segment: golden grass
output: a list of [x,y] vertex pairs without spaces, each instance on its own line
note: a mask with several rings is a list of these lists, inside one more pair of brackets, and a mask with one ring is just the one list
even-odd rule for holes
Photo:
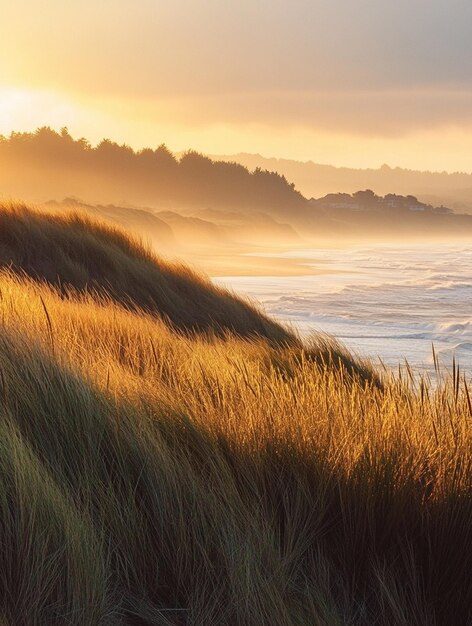
[[[406,372],[404,380],[384,375],[383,387],[353,378],[341,367],[327,367],[299,347],[276,347],[261,339],[178,334],[153,316],[126,310],[112,301],[86,295],[64,300],[50,288],[4,271],[0,279],[1,306],[0,348],[4,477],[8,482],[2,510],[10,521],[0,544],[12,570],[19,549],[33,579],[15,581],[4,575],[0,597],[7,623],[23,623],[17,615],[34,615],[28,623],[66,623],[215,624],[465,624],[471,615],[472,599],[468,576],[472,564],[471,531],[471,412],[467,386],[456,372],[434,389],[423,380],[415,391]],[[14,604],[10,597],[13,583],[19,591]],[[27,549],[16,544],[27,539]]]
[[230,330],[244,336],[259,335],[278,343],[292,342],[295,338],[278,324],[268,318],[250,304],[215,286],[207,279],[197,274],[184,265],[164,261],[138,240],[104,222],[93,220],[82,213],[68,212],[37,211],[21,203],[0,204],[0,266],[7,266],[38,280],[45,281],[60,288],[64,296],[70,291],[93,292],[107,296],[127,308],[144,310],[164,317],[175,329],[220,333]]
[[238,337],[227,328],[179,331],[154,312],[124,305],[117,295],[62,288],[3,269],[0,284],[0,624],[148,625],[236,625],[429,625],[469,624],[472,619],[472,545],[471,402],[467,382],[456,367],[435,386],[404,371],[401,378],[384,372],[381,380],[327,339],[313,338],[313,345],[281,342],[251,332]]

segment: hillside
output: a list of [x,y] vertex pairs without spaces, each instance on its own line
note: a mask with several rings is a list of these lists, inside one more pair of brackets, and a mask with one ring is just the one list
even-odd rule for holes
[[137,240],[103,223],[92,221],[82,213],[47,213],[35,211],[22,204],[0,206],[0,267],[5,266],[41,281],[45,281],[67,294],[71,290],[82,292],[93,291],[108,297],[126,308],[137,308],[159,315],[169,320],[175,328],[184,331],[209,331],[220,333],[230,330],[244,336],[258,335],[276,341],[288,341],[292,338],[287,331],[255,310],[251,305],[238,299],[228,292],[215,287],[208,281],[182,265],[168,263],[159,258]]
[[274,172],[258,169],[251,171],[236,163],[221,163],[190,150],[178,159],[163,145],[153,149],[147,148],[136,152],[126,145],[119,145],[105,138],[94,148],[84,139],[74,140],[64,128],[60,134],[49,128],[41,128],[33,133],[13,133],[8,137],[0,137],[0,196],[6,199],[20,197],[39,202],[73,196],[93,204],[131,204],[167,210],[177,208],[255,208],[262,209],[284,207],[300,211],[307,201],[284,177]]
[[238,211],[210,209],[187,209],[180,212],[155,210],[150,208],[123,207],[110,204],[104,205],[92,205],[73,198],[67,198],[59,202],[54,200],[44,203],[44,208],[52,208],[57,212],[74,210],[87,213],[96,218],[107,221],[116,226],[120,226],[160,249],[170,253],[175,252],[182,254],[188,249],[193,250],[200,247],[215,251],[220,248],[227,249],[241,244],[288,243],[300,243],[301,238],[289,224],[279,222],[265,213],[258,211]]
[[[198,212],[199,216],[212,221],[218,224],[220,228],[227,236],[242,242],[253,243],[258,245],[265,244],[281,243],[288,244],[300,244],[303,240],[293,226],[288,223],[284,223],[275,219],[271,215],[257,211],[246,212],[242,211],[226,211],[214,209],[205,209]],[[288,215],[286,219],[291,219]]]
[[419,171],[384,165],[378,168],[359,169],[321,164],[310,161],[299,161],[287,159],[265,157],[259,154],[240,153],[229,155],[211,155],[212,159],[216,160],[236,162],[250,169],[260,168],[274,170],[285,176],[288,180],[292,181],[305,197],[317,197],[339,192],[351,194],[360,189],[371,189],[379,195],[394,193],[418,196],[422,201],[438,205],[443,204],[461,212],[472,212],[472,174],[464,172],[441,172]]
[[[157,295],[185,308],[185,328],[211,324],[208,303],[217,304],[226,329],[238,327],[242,310],[248,325],[280,337],[280,328],[227,294],[216,291],[190,273],[167,266],[120,233],[77,216],[42,215],[21,206],[0,211],[1,257],[5,267],[0,273],[0,560],[0,620],[3,625],[142,626],[218,625],[223,626],[401,625],[442,626],[471,623],[472,593],[469,578],[472,562],[471,406],[469,385],[456,368],[435,387],[405,370],[399,378],[384,371],[381,385],[374,376],[351,376],[348,355],[336,351],[328,340],[318,337],[306,346],[268,341],[260,334],[178,332],[159,315],[148,315],[127,300],[133,280],[140,282],[137,295],[158,307]],[[102,292],[106,274],[112,299]]]

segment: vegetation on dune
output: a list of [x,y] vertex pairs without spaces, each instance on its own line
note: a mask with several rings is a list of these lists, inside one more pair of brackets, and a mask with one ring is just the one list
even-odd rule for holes
[[88,296],[75,301],[62,299],[49,288],[4,272],[1,279],[2,498],[0,603],[6,623],[139,624],[465,624],[471,616],[472,594],[468,578],[472,561],[471,539],[470,410],[468,390],[458,376],[434,391],[424,386],[417,394],[405,381],[385,380],[383,389],[368,382],[355,382],[343,371],[304,357],[298,348],[271,347],[265,340],[178,335],[161,321]]
[[371,376],[353,376],[351,359],[321,340],[310,348],[268,341],[262,336],[177,331],[161,318],[91,291],[62,294],[60,288],[9,270],[0,273],[0,482],[0,623],[17,624],[229,625],[431,625],[468,624],[472,618],[472,547],[471,404],[468,386],[457,370],[433,389],[427,382],[385,375],[382,386]]
[[72,289],[76,291],[92,290],[100,294],[106,294],[124,306],[131,308],[137,307],[164,317],[178,330],[204,330],[219,333],[229,330],[245,336],[257,334],[277,342],[294,341],[293,337],[279,325],[263,315],[248,303],[217,287],[185,266],[166,262],[155,255],[149,249],[120,230],[90,219],[79,213],[47,213],[35,211],[22,204],[0,205],[0,264],[25,273],[31,277],[58,286],[65,295]]

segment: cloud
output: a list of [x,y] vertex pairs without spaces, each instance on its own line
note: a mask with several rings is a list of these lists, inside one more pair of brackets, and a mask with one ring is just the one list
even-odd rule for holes
[[356,135],[367,134],[382,137],[399,136],[444,127],[472,129],[472,91],[420,90],[384,91],[298,92],[237,92],[220,95],[199,96],[151,100],[144,107],[170,122],[193,126],[221,123],[241,125],[256,124],[280,129],[295,128],[307,128],[327,131],[350,132]]
[[336,129],[359,134],[387,135],[408,133],[419,128],[470,125],[472,106],[472,3],[468,0],[267,0],[241,0],[232,3],[219,0],[175,0],[166,3],[153,0],[83,0],[79,3],[54,0],[0,0],[2,16],[0,31],[3,52],[0,69],[5,82],[55,90],[80,98],[135,100],[161,114],[161,119],[187,124],[261,124],[283,127]]

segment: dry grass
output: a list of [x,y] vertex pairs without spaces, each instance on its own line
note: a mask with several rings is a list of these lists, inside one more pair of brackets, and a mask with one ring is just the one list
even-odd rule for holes
[[231,334],[179,333],[154,315],[126,309],[114,299],[88,293],[64,295],[45,284],[5,271],[0,276],[0,560],[0,623],[11,625],[183,624],[208,625],[429,625],[469,624],[472,619],[472,544],[471,403],[466,381],[456,369],[434,389],[427,381],[413,381],[406,371],[402,379],[385,374],[381,384],[351,368],[353,361],[325,343],[311,347],[276,345],[261,337],[243,338]]
[[437,387],[415,392],[406,380],[386,379],[382,389],[372,383],[353,380],[343,369],[326,367],[297,348],[276,348],[261,340],[178,335],[153,317],[126,311],[111,301],[98,304],[90,296],[74,301],[62,299],[50,289],[7,274],[0,277],[2,319],[0,348],[2,411],[2,562],[6,564],[1,580],[0,599],[7,624],[77,623],[206,624],[465,624],[471,615],[472,595],[468,578],[472,560],[471,535],[470,406],[465,384],[458,376]]
[[0,266],[8,266],[33,278],[45,281],[59,288],[65,296],[70,290],[105,294],[126,308],[141,309],[162,316],[177,329],[221,333],[227,330],[246,336],[259,335],[279,343],[293,341],[293,337],[282,327],[262,314],[248,303],[213,285],[209,281],[183,265],[165,262],[139,241],[132,238],[123,231],[106,223],[93,220],[84,213],[71,212],[67,213],[37,211],[21,203],[0,204]]

